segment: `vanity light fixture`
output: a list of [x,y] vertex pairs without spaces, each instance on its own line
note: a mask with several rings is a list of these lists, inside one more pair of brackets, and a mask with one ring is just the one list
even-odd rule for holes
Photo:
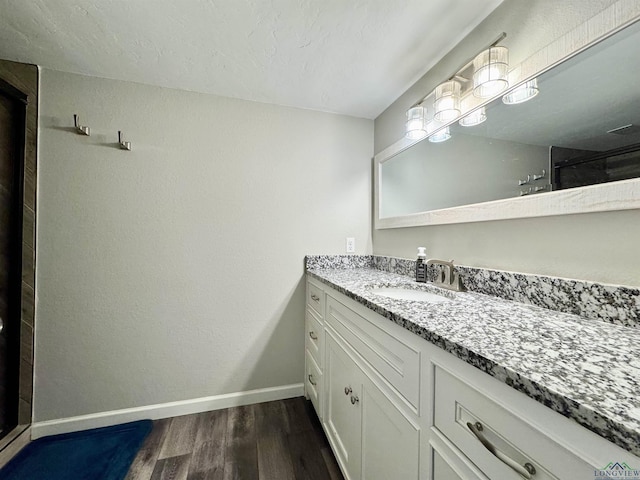
[[405,137],[412,140],[416,140],[421,139],[427,136],[426,108],[420,105],[417,105],[407,110],[407,117]]
[[434,109],[435,109],[434,118],[439,121],[445,123],[459,117],[461,112],[460,108],[461,84],[455,80],[449,80],[437,86],[435,90],[435,94]]
[[429,136],[428,141],[434,143],[440,143],[449,140],[451,137],[449,126],[447,126],[447,127],[441,130],[436,133]]
[[492,46],[475,57],[473,61],[473,95],[480,98],[488,98],[492,97],[508,88],[508,48],[501,46]]
[[418,141],[426,137],[432,142],[441,142],[450,139],[451,135],[448,127],[436,134],[432,134],[436,129],[455,120],[464,115],[459,121],[461,126],[470,126],[477,125],[485,121],[487,117],[483,107],[468,114],[469,107],[475,104],[482,103],[475,100],[468,102],[470,96],[479,97],[483,99],[492,97],[501,93],[508,87],[508,48],[496,45],[506,37],[506,33],[502,32],[487,48],[474,57],[470,59],[451,76],[406,111],[407,119],[405,125],[405,137],[410,140]]
[[523,103],[530,100],[536,96],[539,92],[537,82],[537,78],[534,78],[517,87],[510,92],[506,94],[502,97],[503,104],[511,105]]
[[486,111],[484,106],[480,108],[475,110],[470,113],[461,119],[459,120],[459,124],[464,127],[476,126],[482,123],[487,120]]

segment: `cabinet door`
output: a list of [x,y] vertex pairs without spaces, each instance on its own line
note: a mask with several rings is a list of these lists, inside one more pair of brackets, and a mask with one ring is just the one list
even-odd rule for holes
[[454,469],[452,464],[448,463],[437,451],[434,451],[433,460],[433,480],[480,480],[480,478],[475,476],[462,476]]
[[324,418],[325,428],[337,458],[348,480],[359,480],[361,476],[361,413],[360,398],[362,398],[362,384],[363,374],[350,356],[329,333],[325,338],[326,343],[325,370],[326,405]]
[[440,455],[437,451],[434,451],[433,460],[433,479],[442,480],[463,480],[453,469]]
[[428,453],[425,451],[425,457],[430,457],[430,462],[424,461],[424,466],[429,468],[429,472],[426,478],[430,480],[489,480],[473,464],[458,451],[454,445],[438,432],[434,429],[428,445]]
[[366,378],[363,385],[363,395],[361,399],[362,417],[362,478],[368,480],[385,480],[392,479],[417,480],[419,473],[419,427],[407,418],[400,408],[395,405],[386,394],[382,391],[370,380]]

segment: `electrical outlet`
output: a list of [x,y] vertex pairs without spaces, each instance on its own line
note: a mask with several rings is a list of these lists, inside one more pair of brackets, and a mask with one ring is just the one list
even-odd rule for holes
[[346,252],[349,253],[355,253],[355,238],[353,237],[347,237],[346,240]]

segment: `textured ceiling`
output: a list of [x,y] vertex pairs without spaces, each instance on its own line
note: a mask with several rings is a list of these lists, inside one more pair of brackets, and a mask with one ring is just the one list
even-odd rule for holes
[[46,68],[278,104],[372,118],[377,116],[495,8],[502,0],[166,0],[0,0],[0,58],[38,64]]

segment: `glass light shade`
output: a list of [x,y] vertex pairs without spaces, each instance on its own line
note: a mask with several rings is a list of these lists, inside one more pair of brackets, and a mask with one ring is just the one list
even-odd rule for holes
[[451,138],[450,130],[448,126],[447,127],[430,136],[429,135],[428,141],[434,143],[438,143],[443,142]]
[[482,123],[487,119],[485,107],[481,107],[480,109],[475,110],[459,120],[459,124],[464,127],[476,126]]
[[536,78],[535,78],[517,87],[513,90],[502,97],[503,103],[510,105],[516,104],[523,103],[535,97],[539,92]]
[[426,120],[426,109],[421,106],[411,107],[407,112],[407,117],[405,137],[409,139],[419,139],[423,138],[427,135]]
[[505,47],[492,47],[477,55],[473,61],[473,95],[480,98],[489,98],[494,96],[508,88],[508,49]]
[[438,85],[435,91],[435,98],[434,107],[435,111],[434,118],[439,121],[445,123],[454,119],[460,115],[460,104],[461,84],[455,80],[451,80]]

